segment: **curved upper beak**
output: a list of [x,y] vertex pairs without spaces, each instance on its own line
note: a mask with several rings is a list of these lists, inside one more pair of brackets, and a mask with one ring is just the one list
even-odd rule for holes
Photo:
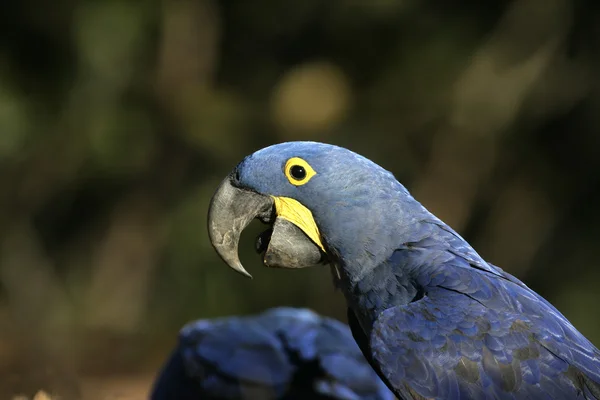
[[254,218],[259,218],[265,222],[270,222],[274,213],[274,201],[272,197],[263,195],[236,187],[232,183],[232,174],[222,181],[211,200],[208,213],[208,230],[210,241],[221,258],[232,268],[246,277],[252,278],[240,262],[238,252],[238,246],[240,238],[242,232]]

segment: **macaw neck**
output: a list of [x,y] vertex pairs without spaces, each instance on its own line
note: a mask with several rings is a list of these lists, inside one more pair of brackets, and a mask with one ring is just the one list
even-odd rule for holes
[[392,262],[385,262],[375,268],[361,279],[357,281],[351,281],[343,268],[339,268],[339,276],[334,276],[335,283],[344,294],[348,305],[354,312],[364,332],[368,334],[374,322],[380,313],[389,308],[407,304],[422,297],[423,292],[416,282],[413,276],[414,270],[395,263],[396,259],[409,256],[408,252],[398,249],[391,258]]
[[380,313],[391,307],[405,305],[423,296],[423,290],[417,282],[419,264],[408,249],[411,243],[418,243],[429,239],[439,227],[429,222],[436,218],[416,202],[412,213],[405,213],[406,203],[402,208],[389,203],[386,209],[394,211],[385,216],[376,212],[372,213],[373,217],[368,221],[369,229],[360,230],[357,235],[347,235],[355,238],[355,246],[346,245],[347,251],[338,251],[339,256],[333,272],[335,284],[345,295],[348,305],[354,312],[364,332],[368,334],[373,323]]
[[348,304],[354,311],[365,332],[379,313],[390,307],[407,304],[422,295],[422,291],[415,282],[415,276],[418,265],[406,249],[409,243],[419,243],[425,240],[436,240],[440,227],[444,224],[417,202],[401,184],[382,173],[379,182],[376,174],[369,185],[361,184],[346,187],[342,200],[325,204],[314,208],[313,212],[328,251],[334,264],[334,280],[336,285],[345,294]]
[[435,219],[433,215],[409,195],[401,185],[370,197],[364,196],[346,201],[333,204],[328,204],[326,209],[318,209],[315,213],[320,225],[321,233],[328,249],[337,265],[343,270],[343,275],[350,286],[355,284],[382,266],[403,243],[417,242],[430,233],[423,230],[423,221]]
[[427,290],[428,275],[431,271],[431,261],[454,257],[453,253],[460,253],[475,262],[484,263],[476,253],[462,238],[410,196],[405,194],[396,198],[389,196],[375,197],[360,210],[367,210],[364,214],[359,210],[350,209],[334,210],[338,218],[347,212],[342,221],[351,221],[333,235],[326,236],[336,253],[336,270],[334,276],[335,283],[345,295],[348,304],[353,310],[363,330],[368,333],[372,324],[381,312],[392,307],[406,305],[421,298]]
[[368,256],[361,256],[355,251],[353,256],[339,258],[337,265],[337,273],[336,284],[345,295],[348,305],[354,312],[364,332],[368,334],[373,323],[380,313],[392,307],[402,306],[421,299],[431,288],[431,278],[435,275],[439,277],[451,271],[455,280],[457,271],[453,267],[465,270],[464,266],[471,266],[477,271],[506,278],[502,270],[487,263],[479,255],[460,235],[419,205],[424,212],[416,211],[416,218],[402,218],[388,228],[388,235],[378,236],[384,238],[383,246],[369,248],[377,250],[365,252]]

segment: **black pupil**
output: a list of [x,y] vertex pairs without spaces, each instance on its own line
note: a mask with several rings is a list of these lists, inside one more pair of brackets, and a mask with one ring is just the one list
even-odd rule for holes
[[301,180],[305,178],[306,176],[306,171],[303,166],[295,165],[290,168],[290,173],[293,178],[297,180]]

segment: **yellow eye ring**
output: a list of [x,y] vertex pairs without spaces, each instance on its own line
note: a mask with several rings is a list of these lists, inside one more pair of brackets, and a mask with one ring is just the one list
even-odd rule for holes
[[293,157],[288,160],[285,165],[284,171],[286,176],[288,180],[292,185],[299,186],[306,184],[316,173],[312,167],[306,161],[302,159],[297,157]]

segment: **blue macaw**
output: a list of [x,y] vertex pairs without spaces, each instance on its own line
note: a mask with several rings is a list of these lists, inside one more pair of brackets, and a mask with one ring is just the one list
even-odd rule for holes
[[182,328],[177,346],[157,377],[151,392],[151,400],[247,399],[280,400],[307,399],[336,400],[393,400],[394,396],[371,368],[357,346],[347,325],[333,319],[320,316],[311,310],[282,307],[268,310],[258,315],[239,317],[225,317],[213,320],[200,320],[192,322]]
[[356,341],[374,369],[400,399],[600,399],[600,352],[556,308],[514,276],[487,262],[457,233],[416,201],[394,175],[368,159],[341,147],[313,142],[288,142],[267,147],[245,158],[221,184],[212,198],[208,215],[209,237],[216,251],[229,266],[249,277],[236,255],[240,234],[252,219],[257,218],[271,227],[259,237],[257,248],[263,255],[263,263],[269,267],[292,268],[330,264],[335,284],[344,294],[348,307],[348,318]]

